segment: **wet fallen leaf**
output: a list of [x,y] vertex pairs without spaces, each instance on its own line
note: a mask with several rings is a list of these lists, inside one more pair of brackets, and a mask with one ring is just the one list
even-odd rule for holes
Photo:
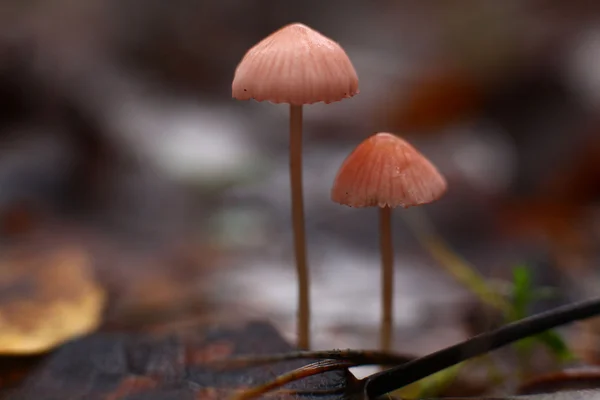
[[405,87],[402,91],[401,101],[392,102],[392,108],[387,107],[390,124],[392,130],[403,132],[411,132],[434,133],[449,126],[454,123],[462,122],[477,115],[480,111],[482,104],[480,89],[477,82],[463,71],[456,69],[439,68],[425,71],[422,75],[418,76]]
[[[225,371],[211,364],[226,357],[253,354],[281,353],[293,350],[270,324],[263,323],[252,323],[241,327],[215,328],[211,326],[199,330],[198,326],[182,331],[156,334],[140,333],[113,333],[101,332],[70,342],[59,349],[39,366],[17,389],[8,394],[3,398],[25,400],[42,398],[46,400],[61,399],[138,399],[157,400],[180,399],[215,399],[224,400],[243,389],[267,382],[277,375],[307,364],[311,360],[295,360],[229,371]],[[306,379],[288,386],[287,392],[272,393],[262,398],[277,399],[295,399],[289,389],[335,390],[346,387],[346,371],[336,371]],[[302,396],[305,399],[337,400],[341,395],[334,394],[330,396]]]
[[500,232],[509,236],[523,240],[531,240],[531,238],[545,238],[551,242],[549,249],[554,261],[558,267],[567,270],[577,267],[584,267],[589,262],[593,244],[587,232],[579,227],[585,216],[585,207],[567,202],[556,202],[550,197],[536,198],[520,198],[506,199],[500,207],[497,213],[497,226]]
[[550,249],[558,266],[567,270],[577,268],[589,269],[587,265],[594,265],[594,254],[596,244],[593,239],[590,224],[594,217],[590,212],[600,195],[600,141],[597,134],[600,128],[596,122],[585,134],[590,139],[582,140],[575,152],[578,155],[568,162],[562,161],[546,176],[542,176],[538,184],[530,188],[531,194],[526,197],[514,196],[504,199],[498,212],[498,227],[507,234],[515,238],[545,237],[551,241]]
[[12,356],[0,356],[0,399],[2,391],[16,387],[20,384],[21,381],[27,377],[31,370],[43,360],[46,354],[39,355],[23,356],[18,355]]
[[[135,330],[144,329],[148,326],[191,318],[196,319],[201,315],[213,316],[218,310],[211,306],[207,293],[214,264],[218,263],[219,251],[212,247],[196,243],[195,249],[188,245],[166,246],[141,254],[120,249],[112,251],[113,257],[98,264],[98,277],[110,293],[115,293],[111,297],[105,315],[104,328]],[[109,252],[105,251],[100,257]]]
[[597,389],[600,385],[600,368],[596,367],[581,367],[569,369],[555,373],[543,375],[532,379],[522,384],[518,390],[519,394],[536,394],[563,391]]
[[33,206],[25,202],[16,202],[6,208],[0,216],[0,231],[8,237],[19,237],[32,231],[35,227],[40,217],[36,212]]
[[579,325],[580,329],[575,334],[572,340],[572,346],[579,358],[588,364],[593,365],[600,365],[600,348],[599,344],[600,340],[600,318],[593,318],[586,321],[582,321]]
[[[554,393],[547,393],[534,395],[518,396],[496,397],[475,397],[471,400],[596,400],[600,399],[600,391],[596,390],[591,390],[587,391],[581,390],[583,391],[569,391]],[[467,400],[468,398],[463,397],[459,398],[455,397],[449,397],[441,400]]]
[[29,254],[25,252],[12,252],[0,260],[0,354],[32,354],[46,351],[70,339],[93,331],[99,323],[104,302],[104,292],[95,282],[91,273],[88,257],[85,253],[76,249],[66,249],[59,251]]

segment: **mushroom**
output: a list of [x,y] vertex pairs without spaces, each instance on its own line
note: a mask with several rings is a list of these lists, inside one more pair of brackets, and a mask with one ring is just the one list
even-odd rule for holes
[[377,133],[364,141],[345,159],[335,179],[330,198],[335,202],[352,207],[380,207],[380,241],[382,268],[382,317],[380,339],[382,350],[391,350],[393,310],[392,306],[393,292],[393,252],[391,226],[391,215],[392,209],[399,206],[405,208],[433,202],[443,195],[447,187],[446,181],[433,164],[412,146],[399,137],[389,133]]
[[358,78],[352,63],[340,45],[319,33],[304,25],[296,23],[284,27],[264,39],[249,50],[237,67],[232,85],[232,96],[239,100],[267,101],[273,103],[286,103],[290,105],[290,172],[294,245],[299,288],[298,335],[298,347],[308,350],[310,343],[310,330],[309,277],[306,254],[302,177],[302,117],[303,105],[321,102],[329,103],[352,97],[358,93]]

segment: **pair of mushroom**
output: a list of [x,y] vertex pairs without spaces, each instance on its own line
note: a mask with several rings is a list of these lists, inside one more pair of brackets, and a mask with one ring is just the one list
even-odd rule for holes
[[[248,51],[237,67],[232,86],[232,96],[239,100],[255,100],[290,104],[290,173],[295,256],[299,288],[298,323],[298,348],[305,349],[310,348],[310,329],[309,274],[306,257],[302,175],[302,106],[319,102],[332,103],[358,94],[358,77],[350,60],[339,44],[302,24],[290,24],[270,35]],[[393,251],[391,231],[391,210],[398,206],[407,207],[429,203],[439,198],[446,191],[446,181],[429,161],[413,147],[400,137],[387,133],[377,133],[367,139],[356,148],[343,163],[334,182],[331,195],[333,201],[352,207],[367,207],[376,206],[380,208],[380,235],[382,259],[382,307],[381,348],[388,351],[391,347],[393,319]]]

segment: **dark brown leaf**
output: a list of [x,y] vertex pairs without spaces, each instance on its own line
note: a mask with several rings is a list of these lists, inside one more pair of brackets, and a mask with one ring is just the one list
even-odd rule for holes
[[[89,399],[133,400],[202,399],[225,399],[240,389],[252,387],[271,380],[277,375],[309,363],[312,360],[298,360],[225,372],[211,366],[210,362],[222,360],[234,355],[279,353],[294,350],[279,335],[273,327],[265,323],[252,323],[242,328],[216,329],[209,328],[192,332],[166,334],[98,333],[70,343],[60,349],[28,377],[19,388],[4,398],[14,400],[44,399],[48,400]],[[291,384],[288,388],[316,390],[343,389],[346,383],[346,371],[336,371]],[[294,398],[289,394],[276,395],[270,394],[269,399]],[[335,395],[317,397],[323,400],[332,400],[340,397]],[[303,396],[308,400],[312,396]]]
[[521,385],[518,391],[521,394],[532,394],[545,393],[559,391],[573,390],[594,389],[600,388],[600,368],[594,367],[588,367],[586,368],[576,368],[563,371],[556,373],[544,375],[530,380]]

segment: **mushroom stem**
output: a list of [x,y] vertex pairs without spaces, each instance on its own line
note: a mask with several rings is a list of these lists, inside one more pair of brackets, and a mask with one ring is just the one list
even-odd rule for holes
[[298,324],[297,328],[298,346],[301,349],[309,349],[310,345],[310,324],[309,277],[306,256],[305,230],[303,196],[302,169],[302,106],[294,105],[290,105],[290,173],[291,189],[292,211],[292,220],[294,235],[294,247],[296,264],[298,279]]
[[393,286],[394,282],[392,237],[391,226],[391,219],[392,209],[389,207],[381,207],[379,211],[380,221],[380,245],[382,268],[381,280],[382,288],[382,316],[380,338],[381,351],[390,351],[392,346],[393,308]]

